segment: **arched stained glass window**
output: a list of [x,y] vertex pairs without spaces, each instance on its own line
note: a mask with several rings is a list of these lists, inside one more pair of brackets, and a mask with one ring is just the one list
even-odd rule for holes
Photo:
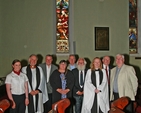
[[69,24],[68,26],[69,22],[69,0],[56,0],[56,46],[57,44],[56,49],[56,53],[69,53]]
[[137,13],[138,15],[137,10],[138,12],[137,8],[138,4],[137,6],[137,0],[129,0],[129,53],[132,54],[138,53],[138,31],[137,33],[138,29],[138,24],[137,20],[138,16]]

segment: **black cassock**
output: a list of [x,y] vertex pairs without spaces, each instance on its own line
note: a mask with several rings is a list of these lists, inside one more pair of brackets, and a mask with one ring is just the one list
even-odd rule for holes
[[[91,113],[97,113],[97,93],[95,93],[95,95],[94,99],[95,97],[94,101],[91,111]],[[97,86],[96,85],[97,83],[96,78],[96,74],[95,73],[96,71],[93,71],[92,71],[91,75],[91,79],[92,83],[96,88]],[[97,71],[98,72],[99,72],[99,82],[101,85],[103,78],[103,72],[100,70]],[[100,108],[99,106],[99,113],[103,113]]]

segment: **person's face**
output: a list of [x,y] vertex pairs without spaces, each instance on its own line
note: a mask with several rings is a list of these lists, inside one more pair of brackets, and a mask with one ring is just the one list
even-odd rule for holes
[[95,59],[93,63],[93,64],[95,68],[95,69],[99,69],[101,64],[101,63],[100,59]]
[[65,70],[67,65],[66,63],[62,63],[60,64],[59,65],[59,69],[61,70]]
[[103,61],[103,65],[104,63],[107,67],[110,63],[110,59],[107,55],[106,57],[104,57],[102,61]]
[[47,56],[45,60],[45,61],[47,65],[51,65],[52,63],[52,57],[51,56]]
[[78,61],[78,65],[81,66],[85,65],[84,64],[84,60],[83,59],[79,59]]
[[37,60],[36,56],[32,56],[29,58],[29,62],[31,66],[35,66],[37,64]]
[[12,66],[14,71],[19,72],[21,68],[21,63],[19,62],[17,62],[13,65]]
[[69,63],[72,65],[76,64],[75,63],[75,57],[74,56],[70,56],[69,59]]
[[119,56],[116,56],[116,63],[118,67],[120,67],[124,64],[124,60],[121,55],[117,55]]

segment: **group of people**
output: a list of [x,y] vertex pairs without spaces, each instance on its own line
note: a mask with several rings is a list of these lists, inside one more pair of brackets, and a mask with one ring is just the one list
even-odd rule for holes
[[136,92],[137,92],[138,83],[134,68],[131,66],[124,64],[125,58],[124,60],[124,55],[120,54],[116,54],[115,60],[116,66],[111,68],[110,63],[110,56],[104,56],[103,58],[95,57],[91,63],[90,68],[85,67],[87,63],[84,58],[80,58],[76,61],[75,55],[69,55],[68,59],[69,63],[65,60],[61,60],[58,67],[52,63],[53,59],[52,55],[46,55],[45,59],[45,63],[40,64],[37,66],[38,57],[33,53],[29,58],[29,65],[21,68],[21,62],[17,59],[12,62],[12,67],[13,69],[11,73],[7,75],[5,83],[6,85],[7,94],[12,103],[11,110],[10,108],[10,113],[48,113],[52,108],[52,104],[62,99],[67,98],[70,100],[70,106],[66,109],[65,113],[73,113],[75,108],[75,113],[107,113],[110,109],[110,102],[115,100],[121,97],[126,96],[130,98],[131,102],[128,111],[129,113],[133,113],[133,108],[132,102],[135,101]]

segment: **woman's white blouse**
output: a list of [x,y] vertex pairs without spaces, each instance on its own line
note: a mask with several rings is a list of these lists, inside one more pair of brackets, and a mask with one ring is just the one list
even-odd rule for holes
[[11,93],[16,95],[20,95],[25,93],[25,82],[29,80],[28,79],[26,75],[21,72],[20,75],[15,74],[13,71],[11,73],[7,75],[5,82],[6,84],[10,84],[11,86]]

